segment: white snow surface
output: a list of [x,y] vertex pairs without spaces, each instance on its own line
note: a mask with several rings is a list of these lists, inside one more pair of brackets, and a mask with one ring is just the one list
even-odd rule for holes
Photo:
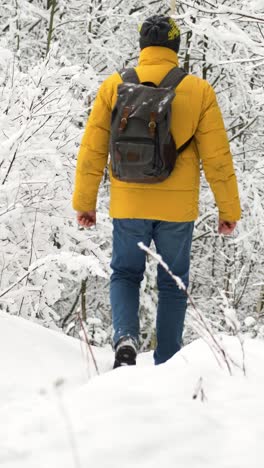
[[[100,372],[99,377],[95,374],[91,360],[88,369],[85,353],[81,348],[81,342],[22,319],[0,312],[0,366],[1,372],[0,397],[0,468],[128,468],[132,467],[157,468],[252,468],[263,467],[264,407],[263,403],[264,385],[264,341],[247,339],[244,344],[245,354],[246,378],[238,367],[234,367],[234,376],[229,376],[225,368],[220,368],[209,348],[201,339],[185,347],[167,363],[154,367],[151,353],[140,354],[137,366],[120,368],[110,372],[113,358],[112,349],[94,349]],[[241,347],[237,338],[222,336],[223,344],[237,363],[242,362]],[[204,401],[200,398],[201,390],[195,400],[193,395],[201,388],[205,397]]]

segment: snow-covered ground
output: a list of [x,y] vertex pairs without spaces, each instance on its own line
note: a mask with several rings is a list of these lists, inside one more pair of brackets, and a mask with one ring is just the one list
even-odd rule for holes
[[[186,347],[166,364],[154,367],[150,353],[139,356],[137,367],[122,368],[110,372],[113,357],[110,349],[94,349],[101,375],[96,377],[91,360],[89,367],[79,341],[46,329],[27,321],[0,313],[0,464],[1,468],[128,468],[132,467],[157,468],[263,468],[264,407],[263,403],[264,387],[264,342],[256,340],[245,340],[246,378],[239,368],[234,368],[234,374],[231,378],[225,369],[220,369],[210,349],[200,339]],[[224,337],[223,344],[237,363],[242,362],[241,348],[236,338]]]

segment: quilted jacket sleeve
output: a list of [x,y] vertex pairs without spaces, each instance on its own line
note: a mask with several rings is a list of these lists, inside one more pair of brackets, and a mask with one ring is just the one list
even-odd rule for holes
[[204,91],[203,106],[202,111],[195,137],[198,150],[202,163],[206,178],[213,192],[217,206],[218,206],[220,219],[228,221],[235,221],[240,219],[241,213],[237,183],[230,151],[229,144],[222,117],[216,98],[214,91],[210,85],[206,82]]
[[100,87],[94,103],[93,108],[87,123],[84,135],[82,139],[78,156],[75,181],[75,187],[73,197],[73,208],[78,211],[88,211],[96,209],[97,194],[100,182],[102,178],[104,170],[107,164],[111,117],[111,88],[106,80]]

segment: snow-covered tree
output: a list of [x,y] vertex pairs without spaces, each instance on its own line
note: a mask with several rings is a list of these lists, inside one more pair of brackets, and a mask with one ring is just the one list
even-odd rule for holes
[[[215,88],[227,128],[239,182],[243,215],[236,234],[230,238],[222,238],[216,233],[217,215],[212,195],[206,182],[202,179],[200,217],[196,224],[193,244],[192,273],[190,291],[199,307],[210,319],[216,330],[221,330],[226,326],[223,311],[225,296],[242,320],[249,315],[254,317],[254,327],[245,325],[244,329],[260,335],[264,303],[262,274],[263,266],[263,124],[264,38],[263,3],[259,0],[248,3],[244,0],[149,1],[125,0],[3,0],[0,6],[0,107],[2,116],[0,120],[0,243],[0,296],[2,309],[40,321],[46,325],[62,327],[68,333],[78,333],[79,326],[76,320],[76,311],[80,311],[87,324],[90,337],[97,345],[111,340],[111,318],[108,298],[109,264],[111,253],[111,222],[107,215],[109,181],[106,173],[100,189],[97,227],[89,231],[78,230],[71,204],[72,186],[78,145],[99,84],[113,71],[136,64],[138,55],[138,24],[153,13],[173,14],[182,31],[180,63],[187,71],[208,80]],[[156,264],[150,258],[142,288],[142,307],[141,312],[144,347],[153,341],[157,295],[155,281]],[[189,326],[186,331],[186,342],[193,337]]]

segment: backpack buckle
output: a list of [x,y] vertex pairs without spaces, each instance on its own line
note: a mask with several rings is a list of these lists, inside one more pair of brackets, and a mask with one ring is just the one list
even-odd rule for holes
[[124,107],[122,116],[120,121],[119,130],[120,132],[124,130],[128,122],[128,117],[130,113],[131,110],[130,107]]
[[149,126],[151,136],[154,137],[155,135],[155,130],[157,125],[155,119],[156,121],[156,112],[151,112],[150,115],[150,121],[148,125],[148,128]]

